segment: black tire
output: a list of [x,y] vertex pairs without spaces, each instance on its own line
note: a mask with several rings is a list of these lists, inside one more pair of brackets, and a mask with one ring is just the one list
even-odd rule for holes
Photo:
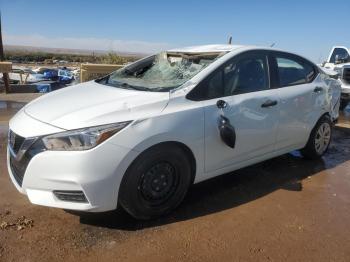
[[185,152],[178,146],[162,144],[151,148],[142,153],[131,165],[124,176],[120,187],[119,200],[120,205],[132,216],[137,219],[145,220],[159,217],[173,210],[181,203],[185,196],[191,183],[191,164]]
[[347,106],[349,102],[350,101],[346,100],[341,99],[340,101],[340,105],[339,110],[341,110],[341,111],[345,109]]
[[[302,150],[301,148],[301,153],[305,158],[310,159],[317,159],[321,157],[327,150],[331,141],[333,125],[329,116],[325,115],[319,120],[313,129],[311,133],[308,141],[306,145]],[[321,128],[325,128],[326,127],[330,128],[329,129],[329,135],[328,140],[324,138],[325,139],[322,139],[322,135],[318,132],[322,132]],[[317,146],[321,144],[320,148]],[[328,130],[324,133],[328,133]]]

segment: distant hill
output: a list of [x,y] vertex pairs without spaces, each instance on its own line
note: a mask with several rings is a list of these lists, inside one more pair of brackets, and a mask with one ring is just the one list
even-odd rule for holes
[[146,53],[140,53],[124,52],[120,52],[112,50],[94,50],[76,49],[58,48],[36,47],[32,46],[10,45],[4,45],[4,51],[18,51],[39,52],[43,52],[59,54],[70,54],[85,55],[89,55],[93,54],[98,55],[102,55],[106,54],[110,52],[114,52],[121,56],[136,56],[141,57],[147,55]]

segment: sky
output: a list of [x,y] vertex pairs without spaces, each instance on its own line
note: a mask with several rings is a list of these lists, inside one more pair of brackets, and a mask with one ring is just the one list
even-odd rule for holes
[[344,45],[350,47],[350,34],[349,30],[350,18],[350,0],[331,1],[327,0],[293,0],[289,1],[267,0],[219,0],[211,1],[177,0],[167,1],[149,0],[145,1],[137,0],[130,1],[106,0],[93,1],[63,0],[58,1],[42,0],[0,0],[0,7],[2,19],[2,27],[4,44],[11,45],[22,45],[42,47],[68,48],[94,50],[103,50],[119,52],[129,52],[152,53],[170,48],[206,44],[226,44],[230,35],[234,44],[269,46],[274,42],[276,48],[298,53],[318,63],[326,59],[333,45]]

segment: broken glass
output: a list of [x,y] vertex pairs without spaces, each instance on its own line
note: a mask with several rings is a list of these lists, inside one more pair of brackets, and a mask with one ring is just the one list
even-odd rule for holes
[[157,55],[144,59],[116,71],[100,81],[98,82],[121,88],[154,91],[168,91],[180,86],[192,78],[219,57],[223,53],[178,53],[162,52]]

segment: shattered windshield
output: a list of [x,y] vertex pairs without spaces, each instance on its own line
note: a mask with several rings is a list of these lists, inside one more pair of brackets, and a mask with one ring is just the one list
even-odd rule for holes
[[178,53],[163,52],[158,54],[141,60],[116,71],[104,78],[98,81],[100,83],[121,88],[151,91],[168,91],[178,87],[193,77],[215,60],[224,53]]

